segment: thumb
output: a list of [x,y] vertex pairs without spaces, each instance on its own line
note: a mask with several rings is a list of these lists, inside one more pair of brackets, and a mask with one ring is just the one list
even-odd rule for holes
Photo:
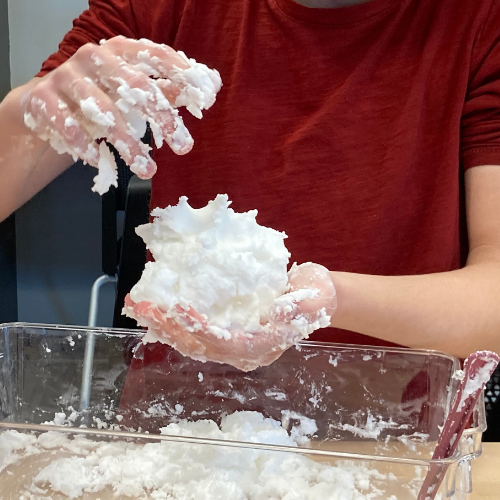
[[289,281],[289,292],[277,298],[274,302],[271,315],[272,319],[278,322],[307,324],[314,327],[312,331],[318,328],[328,326],[330,319],[336,308],[337,304],[336,290],[329,271],[321,265],[310,263],[306,263],[299,266],[294,264],[288,273]]

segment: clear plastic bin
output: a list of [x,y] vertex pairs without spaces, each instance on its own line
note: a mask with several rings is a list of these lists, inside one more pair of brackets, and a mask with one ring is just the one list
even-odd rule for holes
[[[363,500],[367,499],[406,500],[415,499],[431,462],[432,451],[459,382],[454,375],[460,364],[456,358],[435,352],[302,342],[271,365],[246,374],[226,365],[193,361],[165,346],[141,344],[141,332],[17,323],[0,326],[0,500],[81,498],[86,499],[132,498],[213,500],[217,499],[288,500],[328,499]],[[279,422],[293,437],[313,419],[317,427],[310,439],[297,438],[295,443],[256,442],[253,434],[235,441],[197,437],[196,431],[183,436],[175,426],[162,431],[168,424],[209,419],[218,424],[236,411],[258,412]],[[485,428],[484,400],[480,398],[473,420],[453,457],[435,462],[447,472],[436,498],[466,499],[471,491],[470,462],[481,453],[481,436]]]

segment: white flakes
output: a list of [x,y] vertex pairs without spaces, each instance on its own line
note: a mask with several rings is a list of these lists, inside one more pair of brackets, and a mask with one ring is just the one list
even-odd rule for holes
[[[0,469],[48,449],[56,451],[53,461],[42,466],[31,484],[27,481],[17,497],[29,499],[58,497],[62,495],[75,499],[90,496],[97,498],[111,494],[117,498],[151,498],[157,500],[185,500],[189,499],[220,500],[228,498],[235,500],[268,500],[280,498],[289,500],[332,499],[370,500],[382,497],[381,488],[387,478],[374,469],[369,469],[361,464],[346,463],[335,465],[313,461],[306,456],[295,453],[280,454],[272,451],[181,443],[150,442],[146,444],[118,441],[94,441],[78,436],[71,440],[61,433],[47,432],[38,437],[11,431],[0,433]],[[276,421],[253,412],[237,412],[222,419],[221,426],[210,420],[172,422],[162,430],[162,434],[183,437],[202,437],[211,439],[250,442],[291,447],[307,446],[309,439],[318,429],[313,421],[292,412],[283,417],[298,422],[289,433]]]
[[79,104],[82,111],[83,115],[87,118],[92,122],[105,128],[106,129],[115,125],[115,117],[111,111],[103,112],[99,107],[95,98],[93,97],[88,97],[87,99],[81,100]]
[[65,127],[68,127],[77,126],[78,124],[77,120],[73,117],[72,116],[68,116],[65,120]]
[[453,373],[452,378],[452,379],[460,381],[462,381],[464,377],[464,371],[462,370],[457,370]]
[[283,401],[287,400],[287,397],[285,393],[281,391],[270,390],[266,390],[265,392],[265,396],[271,399],[273,399],[277,401]]
[[143,175],[147,173],[148,158],[141,156],[137,155],[130,166],[131,170],[136,173],[143,174]]
[[179,113],[174,109],[174,128],[173,132],[165,134],[165,138],[168,144],[171,148],[173,152],[177,154],[181,154],[185,150],[190,149],[194,143],[194,141],[191,135],[185,125],[182,119],[178,114]]
[[176,107],[185,106],[191,114],[198,118],[202,118],[202,110],[210,108],[215,101],[216,94],[220,89],[223,84],[217,71],[208,69],[205,65],[198,63],[193,59],[188,59],[183,52],[178,52],[189,65],[188,69],[182,70],[176,67],[172,73],[168,75],[171,80],[181,88],[181,92],[177,98],[175,103]]
[[54,423],[54,425],[58,426],[62,426],[65,424],[66,420],[66,414],[62,412],[55,414]]
[[213,325],[209,325],[207,328],[208,332],[212,334],[217,338],[220,339],[229,340],[232,338],[232,334],[227,329],[218,327],[218,326]]
[[374,417],[368,410],[365,423],[353,425],[349,424],[340,424],[336,425],[330,424],[331,427],[341,429],[350,432],[354,435],[371,439],[377,439],[384,429],[404,429],[408,427],[406,424],[398,424],[391,419],[387,422],[382,419],[382,417]]
[[164,141],[164,137],[163,132],[161,127],[156,121],[152,120],[151,119],[149,123],[150,125],[151,130],[155,143],[155,144],[158,149],[162,147]]
[[96,66],[99,67],[103,65],[103,63],[101,59],[94,53],[93,55],[92,53],[91,59]]
[[125,142],[121,140],[117,140],[114,145],[117,150],[123,158],[124,157],[129,158],[131,155],[129,146]]
[[147,127],[147,123],[145,119],[141,117],[139,113],[133,108],[129,108],[128,112],[126,112],[127,125],[129,134],[132,137],[137,141],[140,141],[144,136],[146,132]]
[[24,114],[24,122],[27,127],[32,130],[35,130],[37,127],[37,123],[32,114],[27,112],[27,113]]
[[94,184],[92,191],[102,194],[106,193],[111,185],[117,187],[118,183],[116,162],[113,154],[108,147],[104,140],[99,144],[99,158],[98,167],[99,173],[94,179]]
[[150,301],[168,312],[178,304],[186,308],[192,306],[200,315],[206,315],[211,324],[210,333],[221,339],[231,339],[229,329],[240,328],[249,332],[260,331],[262,319],[266,320],[273,300],[286,291],[288,279],[286,270],[289,254],[284,244],[285,234],[256,224],[257,211],[238,213],[229,208],[230,203],[226,195],[220,195],[202,209],[191,209],[186,197],[181,197],[177,206],[153,210],[154,223],[137,227],[137,233],[143,238],[156,261],[148,263],[140,281],[130,292],[133,302]]
[[497,364],[496,359],[488,362],[479,370],[475,376],[468,379],[465,384],[462,394],[458,409],[459,410],[463,407],[467,399],[473,394],[482,388],[488,381],[492,372]]
[[401,442],[410,450],[417,453],[417,444],[426,443],[430,435],[416,432],[410,435],[401,435],[396,438]]

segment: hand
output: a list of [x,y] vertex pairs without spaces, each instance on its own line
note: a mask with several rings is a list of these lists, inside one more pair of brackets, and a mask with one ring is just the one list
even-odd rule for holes
[[88,44],[80,48],[74,56],[36,84],[23,99],[22,106],[26,125],[42,139],[48,141],[57,152],[70,154],[99,169],[103,178],[96,181],[96,190],[105,192],[112,182],[114,160],[104,141],[98,141],[104,138],[114,146],[124,160],[140,178],[151,178],[158,168],[149,154],[150,147],[140,142],[146,131],[146,120],[150,125],[157,148],[161,148],[164,139],[176,154],[184,154],[190,151],[193,141],[176,108],[185,105],[191,113],[201,119],[201,109],[209,109],[222,85],[218,73],[185,57],[168,46],[156,44],[147,40],[132,40],[119,36],[97,45]]
[[336,292],[330,274],[326,268],[312,263],[308,263],[300,266],[293,266],[289,273],[289,292],[276,299],[271,307],[269,320],[258,332],[247,332],[236,330],[214,330],[205,317],[201,316],[193,309],[186,310],[177,305],[169,311],[164,311],[158,306],[149,302],[134,303],[128,294],[125,303],[124,313],[137,320],[140,325],[149,327],[143,342],[161,342],[169,344],[184,355],[202,361],[208,360],[232,365],[244,371],[253,370],[260,366],[267,366],[280,357],[282,353],[315,330],[329,325],[330,319],[336,308]]

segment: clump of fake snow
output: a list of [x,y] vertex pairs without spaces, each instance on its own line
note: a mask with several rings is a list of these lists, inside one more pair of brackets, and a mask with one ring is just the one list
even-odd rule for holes
[[262,322],[267,321],[270,306],[275,299],[286,292],[288,283],[287,266],[290,255],[284,244],[285,234],[260,225],[256,222],[257,210],[238,214],[229,207],[230,203],[226,195],[219,195],[204,208],[194,209],[189,205],[186,197],[181,197],[178,205],[152,211],[155,222],[138,227],[137,232],[143,239],[156,261],[147,263],[141,279],[130,292],[133,302],[147,301],[156,304],[163,310],[168,311],[177,304],[186,309],[192,308],[199,314],[203,315],[218,329],[238,328],[247,331],[258,331]]
[[[255,412],[237,412],[224,418],[220,427],[211,420],[173,423],[162,429],[162,434],[189,438],[196,437],[220,440],[285,446],[290,451],[284,452],[261,449],[163,441],[144,444],[128,442],[96,442],[77,435],[73,439],[62,433],[49,432],[36,436],[7,431],[0,434],[0,450],[7,451],[7,464],[26,455],[56,449],[69,452],[75,456],[54,459],[38,473],[26,490],[18,493],[26,498],[43,498],[56,492],[72,499],[81,498],[85,493],[112,494],[118,498],[129,498],[175,500],[195,499],[212,500],[270,500],[278,498],[285,500],[323,500],[332,499],[371,500],[380,496],[379,487],[388,477],[361,465],[347,463],[335,466],[322,462],[315,462],[306,456],[293,451],[299,439],[303,444],[305,437],[301,432],[291,436],[281,427],[280,423]],[[17,454],[11,459],[13,448]]]

